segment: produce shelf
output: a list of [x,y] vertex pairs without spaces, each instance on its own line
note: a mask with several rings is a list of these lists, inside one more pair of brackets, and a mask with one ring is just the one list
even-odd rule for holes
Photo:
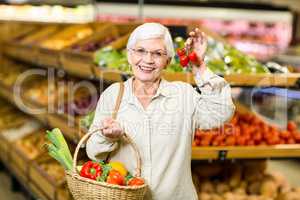
[[[266,87],[270,86],[287,87],[299,87],[299,85],[300,73],[291,73],[287,74],[234,74],[224,75],[224,79],[229,82],[231,86],[237,86],[241,87],[245,86],[250,87]],[[185,74],[181,73],[164,73],[163,77],[167,80],[170,81],[183,81],[195,85],[195,82],[192,74],[190,73]]]
[[[25,109],[23,109],[24,112],[34,117],[43,123],[52,127],[60,128],[63,132],[66,137],[76,143],[77,142],[79,138],[79,134],[81,133],[80,127],[78,125],[73,126],[69,125],[67,120],[64,118],[56,114],[33,114],[29,111]],[[0,81],[0,96],[1,96],[16,106],[18,106],[14,98],[12,89],[4,85]],[[22,100],[26,103],[30,104],[31,107],[40,108],[34,102],[30,102],[28,99]],[[68,117],[72,118],[72,115]]]
[[[45,58],[41,59],[33,59],[33,56],[25,56],[20,53],[16,54],[15,52],[18,52],[25,47],[21,44],[7,42],[4,47],[4,54],[15,59],[21,60],[28,63],[32,64],[35,60],[35,65],[43,67],[51,67],[55,68],[64,69],[68,73],[81,78],[92,79],[100,79],[112,82],[118,82],[126,79],[128,75],[123,73],[120,71],[101,68],[93,64],[92,57],[87,56],[83,53],[76,53],[77,59],[81,61],[76,63],[78,64],[70,66],[71,65],[61,65],[60,59],[64,61],[63,63],[68,63],[66,59],[66,52],[62,50],[63,51],[55,51],[55,54],[57,59],[54,61],[53,53],[54,51],[50,50],[41,49]],[[273,73],[270,74],[232,74],[224,75],[225,80],[229,82],[231,86],[238,87],[266,87],[270,86],[285,87],[291,87],[300,88],[300,73],[287,73],[285,74]],[[195,85],[195,82],[192,73],[168,72],[164,72],[163,75],[164,78],[169,81],[183,81]],[[53,60],[50,60],[45,59],[46,57]],[[74,63],[74,56],[73,55],[72,59]]]
[[[218,160],[231,159],[239,159],[262,158],[279,158],[300,157],[300,144],[292,145],[289,144],[285,145],[263,146],[243,146],[209,147],[192,147],[192,160],[207,160],[211,159],[213,160],[220,159]],[[47,114],[47,124],[51,127],[55,127],[60,128],[66,137],[76,143],[78,140],[84,133],[78,126],[74,127],[68,125],[66,118],[59,116],[55,114]],[[0,83],[0,95],[2,96],[14,104],[15,104],[11,90]],[[237,107],[243,109],[242,105],[237,105]],[[41,119],[35,115],[32,116]]]
[[249,159],[254,158],[252,159],[259,158],[293,158],[300,157],[300,144],[283,144],[285,145],[262,146],[239,146],[217,147],[193,147],[192,152],[192,159],[195,160],[220,159],[218,160],[233,159]]

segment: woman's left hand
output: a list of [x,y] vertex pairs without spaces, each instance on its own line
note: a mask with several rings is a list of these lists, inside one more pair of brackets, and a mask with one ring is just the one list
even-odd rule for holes
[[204,71],[206,68],[206,67],[204,63],[204,55],[206,51],[207,47],[207,38],[205,34],[197,28],[195,30],[190,32],[189,35],[190,37],[187,39],[185,45],[187,50],[188,49],[190,51],[194,51],[196,55],[198,60],[200,61],[199,64],[192,64],[194,74],[198,72],[200,69],[200,73]]

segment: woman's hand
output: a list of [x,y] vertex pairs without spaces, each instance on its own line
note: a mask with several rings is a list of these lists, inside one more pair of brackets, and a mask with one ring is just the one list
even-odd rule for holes
[[102,135],[111,139],[118,139],[122,136],[124,132],[120,124],[115,120],[111,118],[107,118],[102,121],[102,127],[100,128],[102,132]]
[[189,35],[190,36],[186,41],[185,45],[187,50],[190,51],[194,51],[196,55],[198,60],[199,60],[199,64],[194,64],[192,65],[194,74],[198,72],[200,69],[200,73],[204,71],[206,67],[203,61],[204,59],[204,55],[206,51],[207,47],[207,39],[206,35],[197,28],[195,30],[190,32]]

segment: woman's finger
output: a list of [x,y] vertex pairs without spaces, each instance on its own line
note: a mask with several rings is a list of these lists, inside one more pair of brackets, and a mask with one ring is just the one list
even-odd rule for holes
[[105,136],[111,136],[113,132],[111,128],[106,128],[108,129],[105,129],[102,131]]
[[189,34],[190,37],[193,37],[197,34],[193,31],[191,31]]

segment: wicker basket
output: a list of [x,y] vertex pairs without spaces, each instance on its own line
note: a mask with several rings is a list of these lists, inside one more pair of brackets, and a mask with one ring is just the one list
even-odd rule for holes
[[[76,168],[77,164],[77,158],[78,152],[81,146],[85,140],[91,136],[95,132],[90,132],[83,137],[78,144],[77,148],[76,148],[73,160],[73,170],[71,173],[70,171],[66,173],[67,180],[68,186],[75,200],[114,200],[112,199],[121,200],[142,200],[144,197],[147,190],[147,186],[146,184],[139,186],[122,186],[110,184],[103,182],[99,182],[82,177],[78,173]],[[137,161],[138,165],[137,170],[136,177],[140,177],[141,173],[141,160],[139,152],[137,151],[137,147],[129,137],[125,134],[124,139],[128,141],[134,149],[137,157]]]

